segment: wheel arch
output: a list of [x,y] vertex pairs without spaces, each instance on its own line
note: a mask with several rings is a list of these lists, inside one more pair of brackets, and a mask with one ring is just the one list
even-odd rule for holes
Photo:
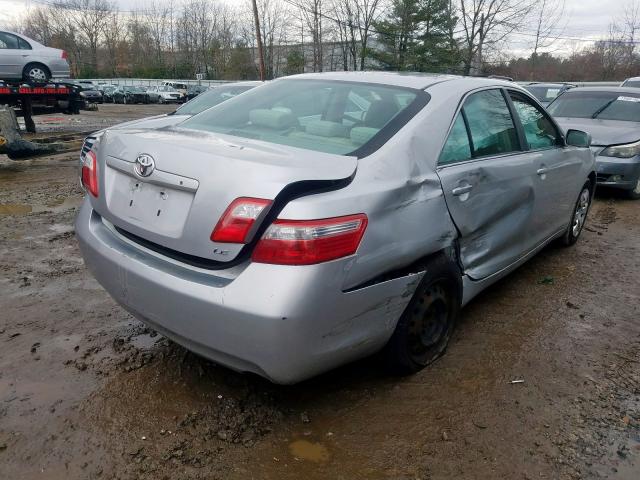
[[42,62],[38,61],[31,61],[24,66],[23,69],[22,73],[24,78],[29,68],[36,66],[43,68],[48,75],[50,79],[52,74],[50,69],[47,65]]

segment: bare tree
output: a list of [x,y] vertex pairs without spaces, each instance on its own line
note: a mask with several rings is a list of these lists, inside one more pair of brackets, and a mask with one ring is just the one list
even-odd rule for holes
[[629,0],[625,6],[622,21],[624,32],[624,37],[627,42],[626,54],[625,54],[627,69],[627,75],[631,75],[631,71],[635,70],[636,58],[636,43],[638,39],[638,33],[640,29],[640,1],[636,0]]
[[69,17],[76,26],[79,33],[84,39],[89,51],[89,63],[91,71],[95,73],[98,69],[98,48],[103,37],[104,29],[110,15],[114,10],[114,6],[107,0],[62,0],[57,6],[61,9],[67,11]]
[[462,40],[464,69],[464,74],[476,74],[480,72],[484,51],[502,41],[524,24],[524,20],[531,13],[535,0],[460,0],[460,6],[459,13],[463,36]]
[[535,78],[537,58],[540,50],[551,48],[562,34],[566,26],[565,13],[565,4],[564,0],[539,0],[534,7],[532,12],[536,21],[535,28],[536,28],[532,47],[532,59],[531,80]]
[[365,61],[368,55],[367,51],[369,38],[372,26],[377,19],[380,13],[380,0],[356,0],[355,4],[357,15],[358,26],[360,41],[360,69],[364,71],[365,65]]
[[119,12],[113,12],[108,17],[104,27],[105,48],[107,53],[107,64],[109,69],[109,73],[115,77],[118,73],[118,66],[120,55],[120,45],[126,41],[126,25]]

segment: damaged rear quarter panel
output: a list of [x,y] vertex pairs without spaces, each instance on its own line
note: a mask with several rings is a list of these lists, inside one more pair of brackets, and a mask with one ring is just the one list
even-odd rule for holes
[[280,218],[295,219],[313,219],[361,213],[367,214],[369,222],[357,254],[345,265],[343,290],[351,289],[387,272],[406,266],[425,256],[452,247],[457,236],[457,232],[448,212],[440,181],[435,171],[435,159],[441,147],[441,142],[432,140],[438,136],[425,133],[436,130],[428,105],[380,149],[371,155],[360,159],[355,176],[351,184],[341,190],[300,198],[289,203],[280,214]]

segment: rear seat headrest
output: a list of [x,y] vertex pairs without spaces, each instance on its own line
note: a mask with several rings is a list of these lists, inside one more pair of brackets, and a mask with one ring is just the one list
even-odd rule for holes
[[313,120],[308,123],[305,129],[306,133],[324,137],[337,137],[348,138],[348,128],[340,123],[322,120]]
[[252,124],[258,126],[279,130],[288,128],[296,124],[296,117],[290,112],[281,110],[269,109],[254,109],[249,112],[249,118]]
[[362,145],[368,142],[374,136],[379,132],[379,128],[363,127],[355,127],[351,129],[350,136],[352,142],[357,145]]

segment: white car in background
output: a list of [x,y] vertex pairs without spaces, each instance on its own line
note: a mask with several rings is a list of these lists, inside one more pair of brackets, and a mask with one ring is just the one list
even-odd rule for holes
[[178,103],[182,101],[183,97],[182,93],[170,86],[164,85],[162,86],[156,86],[150,87],[147,91],[149,98],[149,103]]
[[46,82],[53,78],[68,78],[71,74],[65,50],[47,47],[23,35],[7,31],[0,31],[0,80],[30,80],[36,82]]

